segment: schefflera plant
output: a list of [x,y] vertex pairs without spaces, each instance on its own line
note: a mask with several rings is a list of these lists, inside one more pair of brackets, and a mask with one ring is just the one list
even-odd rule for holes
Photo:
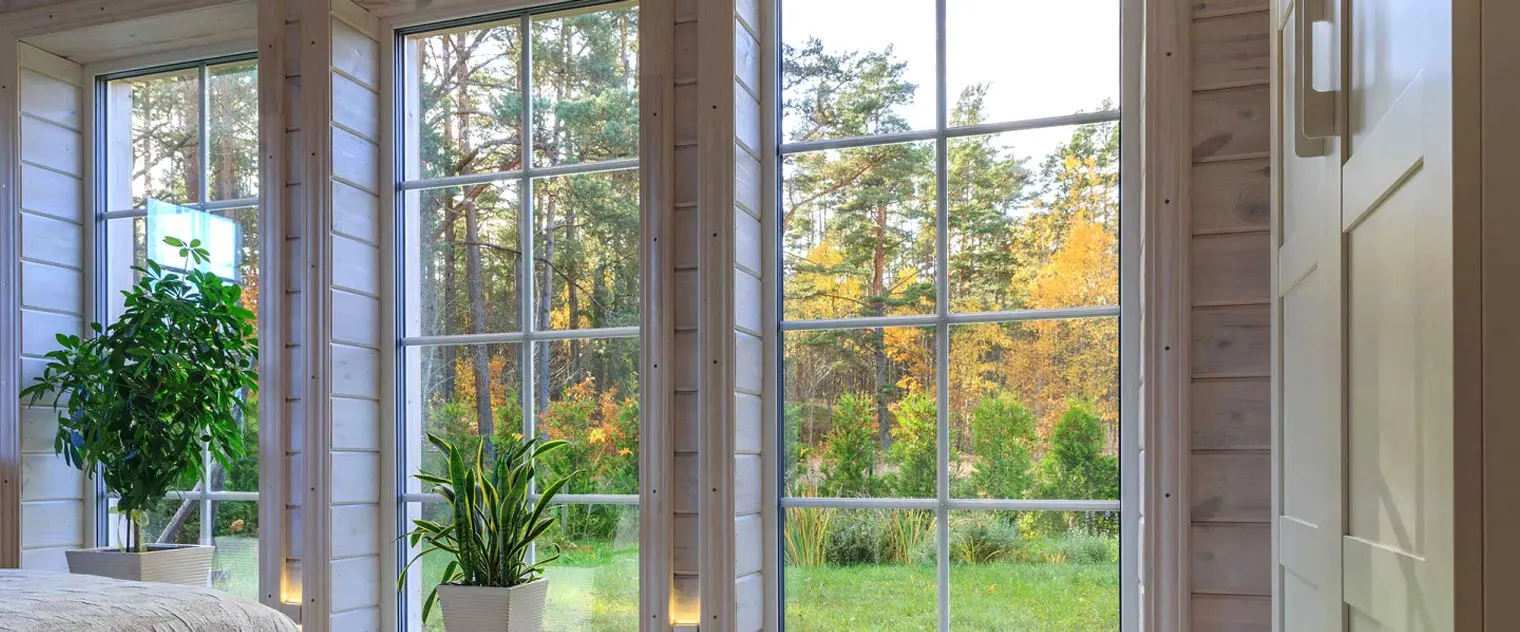
[[241,305],[242,288],[204,269],[211,257],[200,241],[166,237],[163,242],[177,249],[186,271],[172,270],[153,260],[132,268],[141,278],[123,294],[123,313],[109,326],[91,322],[92,336],[57,335],[60,348],[45,355],[49,361],[37,382],[21,390],[21,397],[33,405],[48,398],[59,414],[54,449],[69,465],[101,478],[108,493],[118,495],[117,511],[129,519],[124,549],[138,553],[148,550],[142,533],[150,507],[173,489],[188,489],[204,476],[203,447],[224,470],[246,453],[238,420],[248,412],[244,395],[257,391],[258,340],[255,336],[255,313]]
[[[560,557],[557,544],[553,554],[528,562],[529,547],[559,520],[546,512],[555,496],[579,470],[551,482],[533,500],[532,491],[536,472],[535,461],[568,444],[562,439],[540,443],[532,437],[498,448],[493,445],[494,459],[484,450],[490,438],[483,440],[472,457],[440,436],[429,432],[427,439],[444,455],[448,469],[443,476],[420,471],[413,477],[433,487],[451,508],[449,524],[422,519],[414,520],[414,530],[404,535],[412,548],[422,547],[401,572],[397,591],[405,589],[407,575],[413,564],[431,554],[445,553],[453,557],[444,568],[439,584],[508,588],[539,580],[546,566]],[[425,598],[422,617],[426,621],[438,600],[437,585]]]

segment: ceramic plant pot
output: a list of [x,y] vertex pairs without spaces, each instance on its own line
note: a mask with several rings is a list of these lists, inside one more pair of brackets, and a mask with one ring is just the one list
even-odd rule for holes
[[438,596],[446,632],[538,632],[542,631],[548,584],[547,578],[508,588],[450,585],[438,585]]
[[126,580],[201,586],[207,585],[215,548],[211,546],[161,544],[149,545],[147,553],[128,552],[109,547],[65,551],[70,573],[94,575]]

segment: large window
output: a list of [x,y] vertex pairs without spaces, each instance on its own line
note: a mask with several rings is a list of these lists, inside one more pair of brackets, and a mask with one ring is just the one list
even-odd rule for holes
[[[472,23],[439,25],[400,34],[402,123],[397,194],[400,230],[398,267],[401,420],[402,530],[419,516],[442,520],[447,514],[438,496],[409,476],[419,470],[440,471],[440,456],[424,439],[429,432],[469,447],[487,436],[510,442],[526,436],[569,440],[571,446],[538,465],[550,479],[581,470],[558,498],[559,525],[543,539],[563,554],[548,570],[551,586],[546,625],[550,631],[631,630],[638,626],[639,342],[637,8],[628,2],[559,12],[500,15]],[[403,623],[411,630],[442,629],[438,616],[422,622],[419,596],[438,582],[447,561],[434,556],[422,562],[401,599]]]
[[[258,186],[258,112],[255,59],[248,55],[101,77],[97,91],[101,143],[97,143],[96,261],[97,319],[108,323],[120,316],[123,292],[138,280],[133,268],[151,259],[170,268],[183,265],[175,249],[163,246],[163,238],[200,239],[212,253],[211,270],[244,288],[243,304],[259,317]],[[207,455],[206,477],[191,488],[174,492],[151,511],[144,535],[157,543],[216,545],[212,585],[257,601],[259,597],[258,544],[258,397],[251,392],[242,425],[246,456],[225,470]],[[106,510],[115,500],[104,499],[101,516],[109,542],[115,544],[123,524],[117,514]]]
[[782,1],[780,72],[778,237],[781,467],[782,619],[787,630],[1119,630],[1119,391],[1119,204],[1120,0],[835,0],[820,2]]

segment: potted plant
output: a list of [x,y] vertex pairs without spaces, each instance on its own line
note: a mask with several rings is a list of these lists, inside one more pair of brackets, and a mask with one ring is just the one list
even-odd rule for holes
[[49,362],[35,383],[19,393],[33,405],[48,398],[59,415],[54,448],[70,465],[102,479],[107,492],[118,497],[116,509],[128,522],[121,548],[106,547],[65,552],[71,572],[134,580],[206,585],[214,547],[145,543],[143,532],[150,508],[171,490],[189,488],[204,476],[203,448],[225,469],[245,453],[239,421],[244,409],[244,394],[257,390],[258,343],[254,335],[253,312],[240,305],[241,288],[205,270],[211,257],[198,239],[186,243],[170,236],[164,240],[186,260],[179,271],[150,260],[133,268],[141,277],[124,295],[123,314],[109,326],[91,323],[92,336],[57,335],[60,348],[48,354]]
[[445,456],[448,470],[444,476],[421,472],[414,477],[432,486],[451,507],[451,524],[419,519],[414,521],[415,528],[405,536],[413,548],[422,547],[403,570],[397,588],[404,589],[407,573],[418,560],[437,552],[451,556],[439,583],[426,598],[423,608],[424,621],[437,603],[441,606],[447,632],[534,632],[541,631],[549,581],[541,576],[545,566],[559,557],[559,550],[530,564],[527,559],[530,546],[555,523],[556,517],[544,513],[570,476],[551,482],[534,500],[531,495],[536,459],[565,445],[565,441],[550,441],[539,444],[532,437],[499,450],[493,460],[483,452],[490,438],[485,438],[468,464],[462,450],[430,432],[427,439]]

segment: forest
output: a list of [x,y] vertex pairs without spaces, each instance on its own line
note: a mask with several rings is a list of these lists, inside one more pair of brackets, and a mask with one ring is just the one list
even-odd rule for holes
[[[779,213],[784,321],[934,315],[943,300],[952,314],[1118,306],[1118,126],[1109,122],[1063,127],[1055,144],[1039,142],[1026,132],[954,137],[947,142],[947,285],[937,288],[935,142],[919,141],[787,154],[782,158]],[[938,410],[948,410],[953,498],[1117,499],[1118,320],[1105,316],[950,325],[947,402],[937,402],[934,326],[810,328],[782,335],[785,491],[789,496],[934,498]],[[639,324],[638,170],[624,167],[592,173],[424,189],[403,198],[416,222],[417,259],[404,265],[419,287],[419,311],[406,336],[627,328]],[[532,344],[420,345],[405,348],[420,370],[405,377],[421,396],[423,429],[466,444],[521,437],[525,408],[532,408],[536,433],[573,444],[541,467],[550,476],[578,471],[571,494],[638,494],[638,339],[623,330]],[[1106,629],[1117,614],[1117,518],[1110,513],[952,512],[952,585],[961,615],[1077,629]],[[532,49],[531,154],[534,168],[637,158],[637,9],[615,4],[605,9],[536,17],[526,37]],[[862,603],[898,602],[900,629],[916,629],[932,608],[934,523],[930,511],[793,508],[784,518],[788,623],[794,629],[836,629],[861,613],[833,607],[839,595],[858,593]],[[514,21],[414,36],[419,108],[413,178],[523,170],[523,34]],[[905,61],[891,49],[847,50],[810,38],[786,44],[782,55],[783,143],[911,132],[900,108],[926,88],[905,79]],[[551,543],[566,554],[555,570],[551,629],[626,629],[636,614],[637,510],[620,505],[569,505]],[[194,201],[200,160],[194,74],[133,82],[134,205],[148,200]],[[247,62],[211,71],[209,192],[217,200],[256,196],[255,75]],[[249,305],[258,311],[257,220],[253,210],[223,211],[242,226],[239,270]],[[219,544],[258,533],[256,502],[220,502],[212,513]],[[201,528],[197,502],[166,500],[156,520],[165,541],[195,541]],[[986,83],[950,95],[950,127],[988,123]],[[212,489],[257,490],[256,452],[231,471],[213,473]],[[437,469],[436,455],[426,449],[412,469]],[[256,444],[257,418],[244,419],[248,440]],[[522,261],[526,238],[533,240],[531,266]],[[1019,585],[996,599],[989,586]],[[522,222],[524,187],[533,209]],[[913,601],[927,588],[928,606]]]

